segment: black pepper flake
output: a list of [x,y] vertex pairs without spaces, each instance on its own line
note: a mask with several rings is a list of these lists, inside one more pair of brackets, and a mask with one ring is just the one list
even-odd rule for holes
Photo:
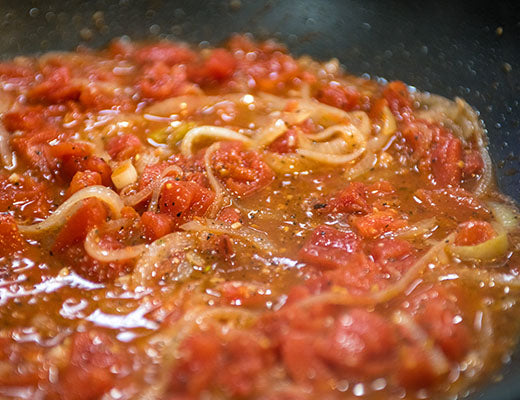
[[178,217],[180,217],[182,214],[182,212],[179,212],[175,215]]
[[328,205],[324,203],[318,203],[316,204],[312,207],[316,210],[324,208]]

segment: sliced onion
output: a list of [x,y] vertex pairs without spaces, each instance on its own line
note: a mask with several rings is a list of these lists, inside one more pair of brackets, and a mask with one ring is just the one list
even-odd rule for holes
[[211,145],[206,151],[204,157],[204,161],[206,173],[209,183],[215,193],[215,197],[213,202],[206,212],[206,215],[211,218],[215,217],[220,208],[225,196],[226,190],[220,182],[215,176],[213,172],[213,168],[211,163],[211,159],[213,155],[220,147],[220,143],[218,142]]
[[131,281],[133,285],[138,286],[145,287],[160,279],[164,273],[169,272],[167,268],[173,266],[172,258],[176,257],[177,253],[188,250],[193,244],[193,240],[189,234],[185,232],[175,232],[160,238],[148,245],[141,257],[137,262],[131,276]]
[[241,134],[230,129],[214,126],[200,126],[192,129],[187,133],[181,143],[181,151],[184,156],[192,156],[192,148],[194,142],[202,137],[218,140],[233,140],[240,141],[249,145],[252,144],[252,140],[249,138]]
[[147,246],[146,244],[142,244],[133,246],[129,246],[119,249],[105,249],[100,246],[99,229],[95,228],[88,233],[84,243],[84,247],[87,254],[91,257],[99,261],[104,262],[124,261],[138,257],[146,250]]
[[492,161],[486,148],[485,145],[481,145],[480,150],[481,156],[484,163],[483,171],[478,184],[474,191],[475,196],[481,197],[487,193],[490,187],[492,180],[493,176],[493,172]]
[[494,202],[489,202],[488,206],[491,210],[494,217],[498,224],[500,225],[501,229],[507,232],[518,227],[520,220],[518,213],[513,207],[506,204]]
[[279,118],[274,118],[271,123],[264,128],[260,131],[258,136],[255,140],[255,147],[262,147],[267,145],[271,143],[286,132],[288,128],[286,124],[283,119]]
[[372,152],[367,152],[360,160],[351,167],[346,168],[344,176],[349,180],[351,180],[359,177],[370,171],[377,163],[378,159],[376,155]]
[[403,327],[420,346],[424,350],[427,355],[433,370],[437,375],[442,375],[446,373],[450,370],[450,364],[444,353],[435,345],[431,346],[431,340],[423,329],[407,314],[401,311],[398,311],[393,314],[392,318],[393,322]]
[[382,117],[383,123],[381,129],[381,131],[382,135],[387,137],[390,136],[395,133],[396,129],[397,129],[397,125],[394,117],[388,106],[385,105],[383,108]]
[[475,245],[462,246],[452,245],[447,248],[451,254],[464,261],[492,261],[505,255],[509,246],[507,234],[503,232],[496,236],[482,243]]
[[158,199],[161,188],[165,181],[167,181],[166,177],[182,177],[183,173],[182,169],[176,165],[172,165],[165,168],[157,178],[156,180],[155,180],[140,191],[131,195],[124,195],[125,189],[121,193],[122,198],[125,204],[129,206],[134,206],[142,202],[152,195],[152,200],[149,207],[150,208],[156,209]]
[[225,234],[248,242],[260,249],[268,252],[272,252],[276,249],[268,239],[266,234],[247,227],[242,226],[236,229],[233,228],[230,224],[216,220],[206,219],[204,220],[193,220],[181,226],[182,229],[188,232],[205,232],[219,234]]
[[263,157],[263,159],[269,166],[272,170],[279,174],[288,174],[299,173],[305,171],[309,171],[317,165],[316,162],[301,155],[293,153],[283,154],[272,152],[266,152]]
[[440,258],[449,244],[453,242],[456,233],[452,233],[443,240],[433,246],[395,283],[382,290],[373,293],[360,295],[353,295],[346,289],[342,287],[336,287],[332,290],[318,295],[306,298],[298,302],[294,303],[291,307],[308,307],[320,304],[331,304],[351,306],[373,306],[382,303],[387,302],[406,290],[410,285],[434,258]]
[[114,215],[115,218],[119,218],[121,210],[124,205],[119,195],[112,190],[103,186],[98,185],[86,187],[75,193],[61,205],[60,205],[56,211],[42,222],[30,225],[19,225],[20,232],[27,233],[32,233],[41,232],[59,227],[65,223],[66,219],[76,211],[80,207],[83,200],[89,198],[96,198],[102,201],[108,205]]
[[396,236],[403,238],[412,238],[423,235],[427,233],[430,233],[438,227],[437,220],[434,216],[431,218],[425,219],[396,232]]
[[5,169],[10,170],[14,169],[16,166],[16,154],[12,150],[9,144],[9,134],[2,123],[0,121],[0,161],[3,165]]

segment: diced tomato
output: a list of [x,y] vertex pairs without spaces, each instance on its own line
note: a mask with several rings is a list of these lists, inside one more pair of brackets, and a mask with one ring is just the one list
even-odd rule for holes
[[270,291],[266,289],[264,285],[247,282],[237,281],[226,281],[218,288],[223,300],[234,305],[239,306],[252,307],[265,306],[266,301],[268,300]]
[[388,84],[383,91],[383,96],[387,101],[390,109],[398,121],[403,121],[401,122],[409,121],[413,118],[412,111],[412,101],[406,85],[402,82],[398,81],[393,81]]
[[398,261],[408,256],[412,253],[413,249],[412,245],[408,242],[404,240],[395,238],[384,238],[372,242],[369,247],[370,253],[374,259],[374,261],[381,264],[385,264],[389,262]]
[[364,213],[369,212],[371,208],[368,203],[367,194],[367,189],[365,184],[360,182],[351,182],[348,186],[329,200],[324,208],[324,211],[329,212],[338,212],[351,214],[352,213]]
[[54,157],[61,160],[67,157],[85,157],[91,155],[91,147],[84,143],[64,142],[59,143],[50,147],[50,154]]
[[416,161],[425,157],[426,157],[430,150],[433,139],[439,135],[440,126],[426,122],[428,121],[414,119],[414,120],[404,123],[401,129],[402,134],[407,144],[412,149],[412,158]]
[[102,183],[101,175],[97,172],[90,171],[78,171],[73,177],[69,187],[66,192],[65,197],[69,197],[73,194],[82,189],[89,186],[101,185]]
[[267,164],[260,159],[259,155],[255,151],[245,150],[243,144],[239,142],[223,142],[213,156],[214,169],[216,173],[224,182],[229,190],[240,196],[248,196],[268,185],[274,179],[274,174]]
[[464,150],[463,160],[464,166],[462,172],[464,178],[470,178],[476,175],[481,173],[484,167],[484,162],[480,153],[478,150]]
[[66,67],[56,67],[48,65],[43,68],[43,81],[37,84],[30,89],[27,95],[28,99],[32,101],[43,101],[51,103],[57,103],[69,100],[77,100],[81,94],[80,89],[71,82],[70,70]]
[[154,164],[151,164],[146,166],[139,180],[139,190],[142,190],[146,188],[155,181],[157,180],[165,168],[166,169],[171,164],[165,161]]
[[184,63],[192,61],[196,56],[194,52],[187,47],[178,45],[168,42],[163,42],[154,44],[146,45],[135,51],[134,56],[137,62],[144,64],[149,63],[157,63],[161,62],[167,65],[172,66],[176,64]]
[[293,153],[296,151],[298,144],[298,131],[294,128],[290,128],[282,135],[273,141],[269,146],[269,150],[280,154]]
[[201,250],[211,253],[213,256],[217,256],[226,261],[230,261],[235,254],[234,246],[232,241],[229,235],[223,234],[225,235],[212,235],[206,240],[201,243]]
[[406,226],[407,226],[407,221],[401,217],[399,215],[394,209],[389,209],[381,211],[377,210],[366,215],[360,216],[351,215],[350,222],[360,235],[365,238],[376,238],[386,233],[395,231]]
[[14,86],[24,87],[31,83],[34,79],[35,75],[35,70],[31,67],[27,65],[23,65],[13,62],[0,62],[0,78],[3,82],[7,82]]
[[121,361],[117,358],[112,349],[113,345],[111,340],[107,335],[100,332],[91,331],[89,332],[78,332],[73,337],[71,348],[70,360],[66,365],[60,377],[61,391],[61,398],[65,400],[91,400],[101,398],[115,383],[117,376],[113,371]]
[[125,134],[120,136],[116,136],[109,139],[106,145],[106,149],[110,156],[112,158],[116,160],[124,160],[134,156],[142,149],[142,144],[139,138],[132,134]]
[[163,99],[181,94],[185,86],[186,80],[186,74],[185,69],[178,66],[170,67],[162,62],[161,62],[148,66],[144,66],[143,75],[138,84],[143,97],[154,99]]
[[99,173],[100,174],[103,186],[112,187],[111,176],[112,170],[108,164],[104,160],[99,157],[91,155],[87,156],[72,156],[68,155],[63,157],[61,165],[61,171],[65,177],[65,178],[70,179],[79,171],[90,171]]
[[395,376],[398,383],[406,388],[417,389],[430,387],[439,378],[432,368],[430,359],[427,353],[428,350],[419,345],[410,345],[403,343],[399,351],[399,360],[396,364]]
[[23,239],[18,229],[16,222],[12,216],[7,214],[0,214],[0,257],[4,257],[9,256],[15,253],[24,249],[26,245],[26,243]]
[[292,331],[284,338],[282,348],[282,360],[290,376],[295,382],[303,384],[313,381],[327,381],[333,377],[332,373],[324,361],[316,353],[314,346],[316,339],[313,334],[308,334],[296,331]]
[[32,220],[35,218],[43,218],[47,216],[52,202],[50,191],[47,184],[38,181],[28,175],[18,176],[8,176],[0,173],[0,212],[13,211],[17,217]]
[[11,144],[13,148],[29,165],[43,173],[50,173],[54,169],[55,161],[50,152],[49,142],[57,138],[59,134],[56,129],[47,126],[38,130],[25,132],[23,134],[12,137]]
[[97,88],[93,84],[81,89],[81,94],[79,98],[79,101],[85,108],[93,110],[107,110],[112,109],[124,111],[130,111],[132,108],[132,102],[128,97],[120,93],[116,94]]
[[3,119],[4,126],[8,131],[13,132],[20,130],[23,131],[29,131],[41,128],[44,124],[45,119],[44,108],[38,105],[39,106],[24,106],[8,112],[4,114]]
[[202,216],[212,203],[215,195],[214,192],[190,181],[176,181],[171,178],[163,187],[159,199],[159,208],[161,212],[170,215],[174,220],[177,225],[195,216]]
[[469,192],[461,188],[446,188],[433,190],[421,189],[417,190],[414,196],[426,210],[440,214],[460,220],[467,220],[471,218],[483,218],[490,214],[485,207],[476,197]]
[[496,236],[496,232],[490,223],[485,221],[476,220],[472,220],[459,225],[457,235],[455,239],[455,244],[459,246],[469,246],[476,245],[480,243],[484,242]]
[[172,232],[175,226],[175,222],[171,216],[167,214],[159,213],[155,213],[147,211],[142,214],[141,219],[141,224],[143,228],[144,234],[148,240],[153,241]]
[[212,50],[212,51],[208,58],[204,60],[202,64],[198,65],[189,65],[188,72],[189,79],[197,83],[208,83],[214,81],[222,81],[231,77],[235,71],[236,65],[236,61],[232,53],[227,50],[220,48]]
[[463,165],[462,158],[462,144],[459,138],[455,138],[452,134],[448,134],[440,137],[434,144],[431,154],[431,167],[434,179],[436,184],[442,187],[451,186],[459,186],[462,178],[462,169]]
[[361,95],[357,89],[351,86],[344,86],[337,84],[329,84],[320,90],[317,96],[317,100],[323,103],[348,111],[356,110],[360,109]]
[[84,241],[89,231],[96,226],[98,226],[105,222],[107,217],[107,212],[104,205],[100,200],[93,198],[89,198],[84,200],[83,204],[67,221],[58,234],[58,235],[53,246],[53,251],[57,252],[61,252],[67,247]]
[[432,288],[417,295],[410,301],[412,314],[413,312],[417,321],[430,336],[437,343],[448,358],[452,360],[459,361],[466,355],[470,348],[472,343],[472,336],[467,324],[469,322],[462,317],[462,313],[450,292],[442,288]]
[[356,234],[350,231],[343,232],[333,228],[323,225],[315,229],[298,253],[298,258],[302,261],[326,269],[342,268],[349,264],[351,257],[359,248],[360,241]]
[[229,224],[232,224],[237,222],[241,222],[241,216],[240,212],[237,208],[233,207],[226,207],[221,210],[219,214],[218,219],[225,222]]
[[317,350],[320,356],[340,370],[347,370],[355,374],[359,374],[363,378],[380,375],[391,371],[394,366],[394,356],[397,344],[397,336],[392,324],[376,312],[359,309],[353,309],[336,319],[333,329],[325,340],[317,341]]
[[202,392],[206,390],[217,389],[225,393],[230,397],[249,398],[253,394],[259,374],[271,365],[273,357],[268,348],[262,347],[257,339],[247,332],[233,331],[221,338],[216,332],[208,331],[192,335],[181,344],[180,350],[183,355],[172,372],[172,377],[170,381],[170,390],[174,393],[184,393],[198,398]]

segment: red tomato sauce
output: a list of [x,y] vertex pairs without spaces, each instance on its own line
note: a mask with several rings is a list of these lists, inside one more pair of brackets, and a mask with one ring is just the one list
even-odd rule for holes
[[21,57],[0,63],[0,93],[3,97],[0,134],[0,397],[82,400],[148,398],[169,400],[208,399],[307,400],[316,399],[399,399],[452,398],[488,379],[513,349],[520,330],[520,244],[519,214],[514,204],[497,190],[488,161],[484,131],[476,113],[461,98],[454,101],[414,91],[401,82],[382,83],[346,74],[335,59],[323,64],[308,57],[295,58],[274,41],[256,42],[245,36],[235,36],[223,47],[199,50],[174,42],[137,43],[115,40],[106,49],[46,54],[39,58]]

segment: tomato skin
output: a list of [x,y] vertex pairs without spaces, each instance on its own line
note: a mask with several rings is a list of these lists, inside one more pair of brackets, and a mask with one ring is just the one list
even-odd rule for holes
[[327,226],[323,225],[316,228],[300,250],[297,257],[302,261],[319,267],[325,269],[330,269],[341,268],[348,264],[352,256],[359,248],[360,242],[356,234],[352,232],[342,232]]
[[490,223],[485,221],[475,220],[470,221],[466,222],[459,225],[457,235],[455,239],[455,245],[460,246],[469,246],[476,245],[480,243],[484,242],[496,236],[496,232]]
[[26,246],[26,242],[23,239],[18,229],[15,219],[11,215],[5,214],[0,214],[0,258],[10,256],[17,252],[23,251]]
[[81,332],[75,333],[72,340],[70,361],[62,372],[60,381],[61,385],[60,389],[63,400],[92,400],[100,398],[105,393],[115,384],[116,375],[110,371],[115,366],[121,363],[112,350],[113,344],[110,338],[102,332],[91,331],[89,332]]
[[103,204],[100,200],[93,198],[88,198],[83,201],[83,205],[72,215],[69,218],[58,234],[58,235],[53,246],[53,251],[58,252],[62,252],[68,247],[75,244],[83,242],[90,230],[96,226],[98,226],[105,222],[107,217],[107,212]]
[[127,159],[132,157],[136,155],[142,148],[142,144],[139,138],[132,134],[125,134],[120,136],[116,136],[108,140],[106,145],[106,149],[109,154],[111,158],[119,161]]
[[159,208],[161,213],[167,214],[173,218],[176,226],[189,219],[194,216],[202,216],[210,206],[215,196],[214,192],[201,186],[195,182],[187,181],[177,181],[170,179],[163,187],[159,199]]
[[156,213],[147,211],[142,214],[141,219],[141,225],[142,225],[145,237],[150,241],[153,241],[172,232],[175,227],[175,221],[170,215],[161,213]]
[[98,172],[86,170],[87,171],[79,171],[74,175],[68,188],[66,192],[65,197],[69,197],[73,194],[84,188],[89,186],[100,185],[102,184],[102,180],[101,176]]
[[213,163],[216,174],[222,179],[229,190],[240,196],[248,196],[260,190],[269,184],[274,178],[274,174],[268,165],[260,159],[258,153],[249,150],[245,150],[243,144],[239,142],[223,142],[213,156]]

